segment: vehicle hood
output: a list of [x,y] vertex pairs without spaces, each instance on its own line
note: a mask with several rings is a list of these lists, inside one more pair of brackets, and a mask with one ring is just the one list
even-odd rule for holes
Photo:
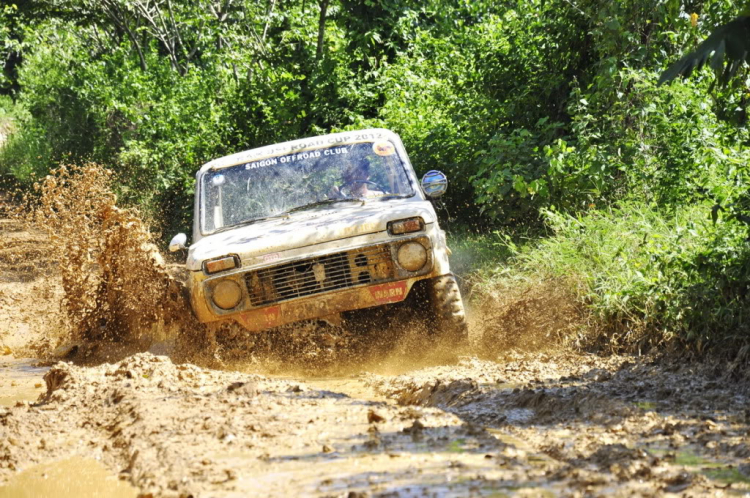
[[207,236],[190,246],[187,261],[187,269],[196,271],[201,269],[201,264],[205,260],[236,253],[243,262],[265,255],[274,255],[283,251],[373,233],[386,231],[388,222],[417,216],[421,216],[427,224],[435,222],[436,218],[434,209],[429,201],[415,200],[393,200],[395,201],[367,202],[364,206],[360,204],[335,204],[293,213],[287,218],[271,219]]

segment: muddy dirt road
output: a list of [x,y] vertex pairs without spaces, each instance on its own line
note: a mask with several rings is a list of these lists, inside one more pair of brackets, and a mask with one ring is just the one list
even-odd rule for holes
[[352,332],[297,328],[287,337],[238,337],[206,357],[186,347],[167,333],[140,335],[130,342],[119,337],[71,337],[60,304],[66,291],[56,259],[44,249],[49,239],[14,222],[3,221],[0,231],[0,497],[33,496],[332,496],[733,496],[750,494],[750,407],[746,386],[726,379],[722,368],[672,362],[647,357],[597,356],[556,349],[540,350],[537,336],[534,351],[523,351],[523,340],[514,351],[498,351],[485,346],[505,340],[495,321],[475,312],[472,348],[453,358],[417,330],[361,337]]
[[744,399],[693,372],[667,372],[663,368],[622,358],[600,359],[569,355],[528,357],[498,362],[464,359],[456,365],[430,367],[395,376],[366,373],[346,378],[289,380],[175,364],[166,357],[142,353],[115,364],[89,368],[57,363],[46,375],[46,392],[37,401],[20,403],[2,410],[2,478],[10,489],[39,463],[64,462],[73,457],[98,460],[110,473],[132,484],[141,494],[160,496],[425,496],[513,496],[727,496],[747,491],[745,462],[748,455]]

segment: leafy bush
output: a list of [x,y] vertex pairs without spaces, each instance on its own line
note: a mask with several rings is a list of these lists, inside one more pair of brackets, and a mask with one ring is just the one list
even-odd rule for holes
[[[566,282],[574,287],[580,301],[589,305],[612,346],[636,349],[676,338],[692,342],[702,348],[708,345],[726,347],[750,340],[750,327],[745,317],[750,300],[750,247],[747,243],[748,226],[738,220],[719,216],[714,224],[711,218],[712,206],[706,203],[678,208],[668,213],[647,204],[626,203],[618,207],[577,216],[546,210],[545,218],[554,235],[541,241],[531,249],[517,251],[515,258],[521,273]],[[509,278],[503,272],[496,278]]]

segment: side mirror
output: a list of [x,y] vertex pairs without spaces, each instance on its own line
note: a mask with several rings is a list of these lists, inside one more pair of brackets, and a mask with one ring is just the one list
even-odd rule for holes
[[439,171],[435,170],[431,170],[424,175],[421,181],[421,187],[426,196],[431,199],[435,199],[440,197],[446,193],[448,183],[446,175]]
[[174,238],[170,241],[169,248],[169,252],[175,252],[181,250],[186,249],[187,237],[185,233],[180,233],[173,237]]

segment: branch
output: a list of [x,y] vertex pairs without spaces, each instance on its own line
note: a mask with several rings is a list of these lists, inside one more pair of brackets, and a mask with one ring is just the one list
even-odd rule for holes
[[170,58],[171,67],[182,74],[182,69],[177,58],[173,41],[168,36],[168,29],[165,22],[158,5],[154,7],[155,14],[158,19],[158,23],[148,6],[143,4],[142,0],[135,0],[133,3],[142,16],[152,27],[151,32],[153,36],[159,40],[167,51]]
[[147,71],[147,64],[139,42],[135,34],[130,27],[125,16],[116,3],[109,0],[103,0],[104,10],[105,12],[116,25],[127,33],[128,37],[135,48],[137,53],[142,71]]
[[274,7],[275,9],[276,0],[271,0],[270,3],[269,9],[263,31],[261,41],[265,42],[272,15],[273,15]]
[[187,55],[187,51],[183,44],[179,29],[176,22],[171,4],[171,0],[167,0],[168,11],[172,27],[173,32],[175,33],[178,44],[182,50],[185,55]]
[[327,12],[328,5],[330,0],[320,0],[320,8],[321,10],[319,19],[318,36],[317,43],[315,60],[316,62],[320,60],[322,56],[324,39],[325,31],[325,27]]

